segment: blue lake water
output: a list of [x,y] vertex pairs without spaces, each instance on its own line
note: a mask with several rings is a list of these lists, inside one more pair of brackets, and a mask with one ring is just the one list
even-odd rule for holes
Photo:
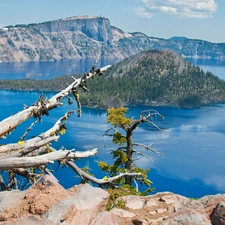
[[225,60],[221,60],[203,59],[185,59],[187,60],[193,64],[199,66],[206,72],[208,71],[213,73],[215,75],[225,80],[225,70],[224,72],[225,64]]
[[[153,187],[158,191],[170,191],[190,197],[200,197],[208,194],[225,193],[225,175],[224,171],[225,165],[225,104],[217,104],[217,105],[202,107],[198,109],[181,109],[170,107],[155,107],[165,118],[165,122],[157,121],[157,123],[164,131],[165,135],[152,129],[147,125],[141,125],[134,134],[134,141],[139,143],[148,144],[153,143],[153,148],[163,154],[160,158],[150,152],[149,153],[153,160],[152,162],[144,158],[136,161],[139,166],[146,168],[152,168],[149,177],[153,182]],[[99,152],[96,156],[75,162],[80,166],[88,165],[92,168],[91,172],[96,174],[100,178],[104,176],[102,172],[98,170],[96,161],[101,160],[110,162],[111,158],[110,151],[116,147],[111,144],[110,138],[103,138],[104,132],[110,127],[106,122],[106,111],[97,109],[83,108],[83,114],[80,119],[75,115],[71,116],[67,123],[68,130],[66,134],[60,138],[58,142],[53,143],[53,147],[59,149],[62,145],[69,149],[85,150],[97,147]],[[23,104],[29,105],[34,103],[41,94],[38,92],[28,92],[8,91],[0,90],[0,104],[2,109],[0,113],[0,121],[9,116],[23,109]],[[65,107],[60,107],[50,112],[50,117],[43,117],[42,123],[37,123],[29,134],[30,137],[37,135],[51,127],[57,119],[69,110],[76,109],[76,105],[68,106],[65,102]],[[68,167],[54,172],[62,185],[69,188],[78,182],[76,175]],[[30,120],[19,126],[6,140],[0,139],[0,144],[16,142],[33,120]],[[138,118],[141,111],[150,107],[131,107],[127,115]],[[225,74],[225,65],[214,66],[204,65],[205,69],[209,68],[211,72],[218,71],[223,75]],[[13,77],[17,75],[17,70],[11,72]],[[49,97],[54,93],[46,92],[45,95]],[[50,73],[57,73],[54,69]],[[41,69],[37,66],[37,72]]]
[[[90,70],[95,62],[94,60],[60,60],[62,61],[50,62],[16,62],[0,63],[0,79],[19,79],[23,78],[30,79],[50,79],[58,76],[75,74],[80,73],[84,73]],[[104,60],[104,62],[100,61],[98,61],[97,66],[101,67],[107,65],[107,64],[111,64],[114,62],[111,60]]]

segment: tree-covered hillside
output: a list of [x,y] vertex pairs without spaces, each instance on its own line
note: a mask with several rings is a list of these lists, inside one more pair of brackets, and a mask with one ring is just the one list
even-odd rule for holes
[[[125,105],[171,105],[183,107],[197,107],[208,104],[221,102],[225,102],[225,82],[209,72],[205,73],[202,69],[187,62],[181,57],[170,51],[165,51],[147,50],[124,60],[110,68],[101,80],[95,79],[88,81],[87,85],[90,92],[81,93],[81,100],[83,105],[94,107],[103,107],[105,108],[113,106],[117,107]],[[38,90],[58,90],[64,88],[71,78],[68,75],[50,80],[41,81],[31,80],[4,80],[0,81],[0,89]]]
[[[97,81],[96,80],[90,81],[89,88],[91,89],[91,93],[99,93],[93,96],[93,103],[98,99],[98,104],[106,104],[105,99],[111,98],[111,102],[108,102],[109,105],[120,104],[131,105],[135,105],[139,104],[144,105],[173,105],[183,107],[198,107],[203,105],[225,101],[225,82],[209,72],[206,73],[198,67],[192,65],[179,56],[170,51],[153,51],[148,50],[126,59],[115,65],[107,72],[105,80],[101,82],[101,85],[96,85]],[[88,96],[90,102],[91,96]]]

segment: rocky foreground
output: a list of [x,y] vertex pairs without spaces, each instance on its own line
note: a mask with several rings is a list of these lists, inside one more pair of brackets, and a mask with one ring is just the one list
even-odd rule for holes
[[213,196],[206,196],[197,200],[192,200],[182,196],[168,192],[164,192],[149,196],[144,197],[136,196],[127,196],[119,199],[125,203],[125,209],[113,208],[109,211],[104,211],[109,197],[109,193],[99,188],[95,188],[87,184],[75,186],[73,188],[65,190],[62,186],[60,186],[54,178],[47,175],[41,178],[37,183],[27,190],[23,191],[0,192],[0,224],[11,225],[33,225],[56,225],[60,224],[67,225],[145,225],[211,225],[225,225],[225,195],[220,194]]

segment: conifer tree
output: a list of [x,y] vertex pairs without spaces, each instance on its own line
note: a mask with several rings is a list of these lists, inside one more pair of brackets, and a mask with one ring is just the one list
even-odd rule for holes
[[[142,169],[135,165],[134,160],[134,154],[143,156],[151,160],[149,156],[136,149],[137,148],[143,148],[146,150],[156,153],[159,157],[161,154],[150,147],[141,143],[133,143],[133,135],[135,130],[139,125],[143,123],[147,123],[159,130],[163,132],[153,121],[154,118],[158,118],[164,119],[163,116],[154,110],[148,110],[141,113],[139,119],[127,118],[125,115],[129,108],[120,107],[122,108],[111,108],[107,110],[107,122],[111,124],[113,128],[111,128],[105,132],[105,136],[112,136],[112,142],[120,146],[117,149],[112,151],[113,158],[115,159],[114,163],[110,165],[105,162],[98,162],[99,166],[103,171],[107,172],[110,177],[115,176],[121,173],[127,172],[140,173],[142,176],[129,176],[121,177],[121,179],[114,182],[115,186],[120,185],[118,186],[126,187],[126,189],[131,191],[135,190],[140,193],[137,187],[137,181],[140,183],[144,183],[145,185],[150,186],[151,182],[148,178],[147,173],[149,172],[149,168],[147,169]],[[152,190],[151,188],[146,190],[145,194]],[[132,186],[136,183],[136,188]]]

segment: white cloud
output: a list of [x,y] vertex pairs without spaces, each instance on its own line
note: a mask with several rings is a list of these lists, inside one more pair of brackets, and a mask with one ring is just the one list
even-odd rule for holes
[[146,11],[147,10],[143,7],[138,7],[136,10],[136,14],[142,17],[149,18],[153,17],[152,16],[152,14]]
[[215,186],[219,191],[224,192],[225,190],[225,176],[220,175],[217,175],[213,176],[209,176],[209,177],[205,179],[205,183],[209,185]]
[[160,8],[159,6],[159,11],[163,12],[161,13],[165,13],[172,14],[177,13],[177,8],[166,6],[161,6]]
[[155,14],[159,14],[170,15],[179,18],[206,18],[211,17],[213,13],[217,10],[217,5],[214,0],[185,0],[187,1],[179,0],[140,0],[143,4],[143,6],[137,8],[136,11],[137,15],[144,17],[150,18]]

